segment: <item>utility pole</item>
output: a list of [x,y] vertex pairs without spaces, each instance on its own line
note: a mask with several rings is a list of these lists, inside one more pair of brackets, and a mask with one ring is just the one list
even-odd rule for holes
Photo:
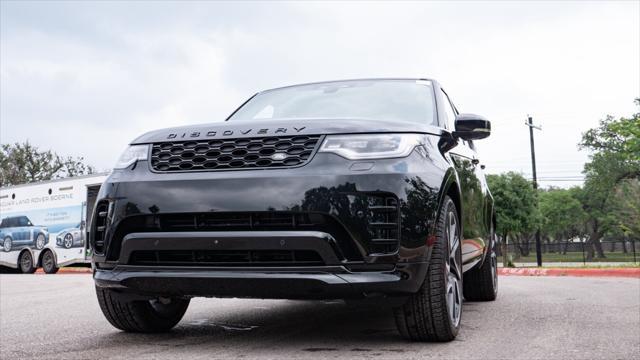
[[[541,130],[541,127],[533,125],[533,121],[531,116],[528,116],[528,122],[525,122],[525,125],[529,126],[530,134],[531,156],[532,162],[533,186],[537,193],[538,186],[537,181],[536,165],[535,156],[535,151],[533,129]],[[540,231],[539,226],[536,230],[536,254],[537,266],[540,267],[542,266],[542,259],[541,246]]]

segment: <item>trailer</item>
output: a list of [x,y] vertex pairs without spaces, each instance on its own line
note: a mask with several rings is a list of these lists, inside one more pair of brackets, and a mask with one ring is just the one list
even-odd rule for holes
[[90,264],[91,251],[88,245],[87,232],[90,228],[91,216],[100,187],[107,177],[107,173],[96,174],[0,188],[0,265],[19,270],[24,273],[34,273],[39,266],[47,273],[55,273],[61,267],[73,264]]

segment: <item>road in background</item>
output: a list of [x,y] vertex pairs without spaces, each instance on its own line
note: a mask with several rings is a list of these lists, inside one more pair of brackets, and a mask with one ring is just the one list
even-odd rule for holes
[[640,354],[640,280],[625,278],[513,277],[500,277],[500,294],[497,301],[488,303],[465,303],[461,331],[456,341],[448,343],[411,343],[405,341],[397,334],[391,313],[385,309],[355,309],[339,301],[317,302],[277,300],[194,299],[184,319],[171,333],[151,335],[122,333],[111,327],[103,317],[98,307],[90,275],[0,275],[0,359],[51,358],[90,358],[113,359],[144,358],[221,358],[371,358],[398,359],[425,358],[556,359],[637,358]]

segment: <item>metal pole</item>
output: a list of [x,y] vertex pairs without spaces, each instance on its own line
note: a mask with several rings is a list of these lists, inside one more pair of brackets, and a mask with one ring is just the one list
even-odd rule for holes
[[633,253],[634,263],[637,263],[636,255],[635,244],[635,239],[631,239],[633,240],[631,241]]
[[[538,186],[537,181],[536,165],[535,156],[535,150],[533,130],[534,128],[533,121],[531,116],[529,116],[527,125],[529,126],[530,134],[531,155],[532,163],[533,186],[537,193]],[[537,266],[540,267],[542,266],[541,239],[540,241],[540,231],[539,226],[536,232],[536,252]]]
[[587,266],[586,265],[586,261],[584,247],[584,239],[580,238],[582,253],[583,261],[583,265]]
[[503,267],[507,268],[508,266],[508,235],[505,235],[505,236],[503,240],[502,247]]

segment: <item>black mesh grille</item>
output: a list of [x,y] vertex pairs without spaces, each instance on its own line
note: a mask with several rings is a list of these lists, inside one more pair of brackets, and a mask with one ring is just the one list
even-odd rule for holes
[[284,136],[280,137],[251,138],[169,142],[152,144],[151,165],[153,170],[166,172],[179,171],[198,171],[255,168],[270,168],[298,166],[306,163],[313,153],[320,140],[320,136]]

